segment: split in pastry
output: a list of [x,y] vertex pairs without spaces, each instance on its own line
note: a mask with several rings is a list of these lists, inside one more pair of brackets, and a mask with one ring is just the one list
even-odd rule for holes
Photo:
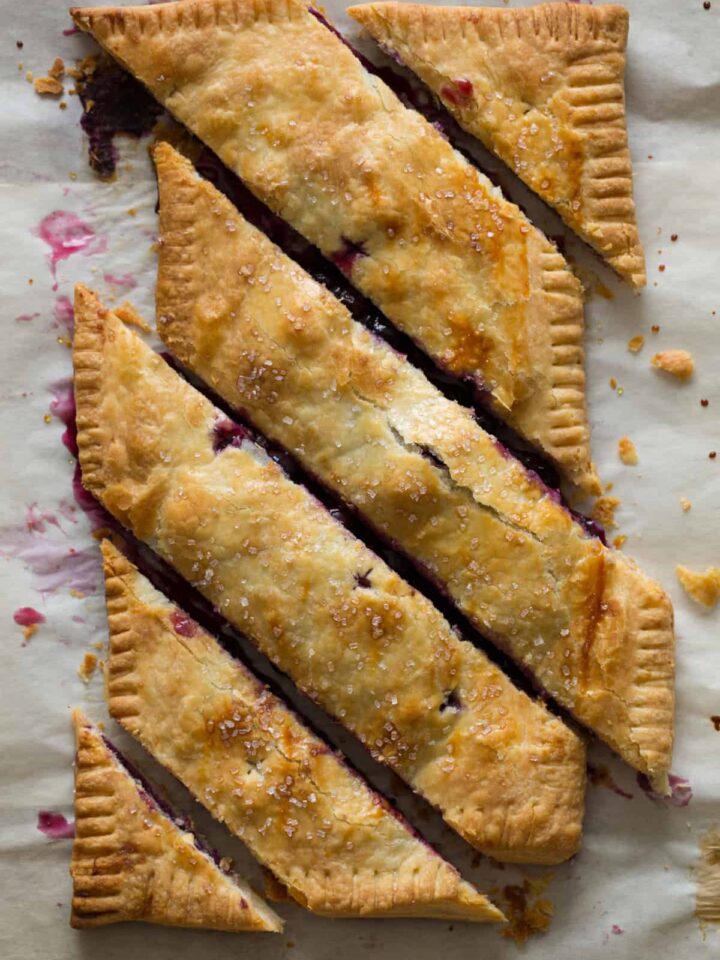
[[73,887],[71,925],[78,928],[96,927],[123,921],[144,921],[156,924],[228,931],[282,931],[283,921],[243,882],[224,873],[190,833],[178,826],[157,804],[117,752],[78,709],[72,713],[76,739],[75,784],[76,831],[71,864]]
[[336,917],[426,917],[482,922],[503,920],[501,913],[412,831],[411,826],[297,718],[294,713],[182,611],[160,594],[108,540],[103,547],[110,636],[107,694],[110,713],[216,817],[238,836],[302,906],[316,913]]
[[162,104],[202,140],[265,202],[332,260],[387,317],[453,375],[471,381],[497,414],[554,460],[568,480],[588,493],[600,492],[590,456],[583,361],[583,309],[581,286],[558,251],[490,181],[464,158],[417,112],[407,109],[378,77],[370,73],[326,22],[300,0],[185,0],[156,6],[72,10],[73,19],[150,89]]
[[645,259],[637,228],[632,189],[632,169],[625,118],[624,75],[629,13],[617,5],[588,6],[575,3],[551,3],[519,9],[433,6],[409,3],[381,2],[352,7],[347,11],[390,53],[419,76],[460,124],[506,163],[624,278],[637,288],[646,285]]
[[373,528],[416,561],[486,636],[495,639],[537,682],[636,768],[660,780],[669,768],[673,734],[674,645],[671,604],[661,588],[627,559],[588,534],[547,488],[485,433],[468,410],[445,398],[416,368],[353,319],[341,303],[293,263],[166,143],[155,148],[160,200],[160,252],[157,291],[158,330],[171,351],[235,409],[243,411],[258,428],[291,451],[310,471],[367,519]]
[[585,776],[583,747],[577,736],[543,706],[520,692],[482,652],[459,638],[436,609],[342,526],[305,488],[290,481],[277,464],[145,344],[84,287],[76,287],[74,356],[79,456],[84,486],[117,518],[172,565],[306,693],[354,732],[378,760],[384,761],[439,810],[467,841],[497,859],[554,863],[575,853],[580,838]]

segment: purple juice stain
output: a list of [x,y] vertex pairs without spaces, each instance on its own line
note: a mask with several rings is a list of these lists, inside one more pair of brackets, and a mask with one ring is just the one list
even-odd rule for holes
[[34,235],[40,238],[50,249],[47,257],[54,283],[52,289],[57,290],[57,264],[78,253],[88,254],[101,253],[106,249],[106,241],[98,237],[93,229],[75,214],[69,211],[55,210],[44,217],[32,231]]
[[110,179],[115,172],[118,156],[112,140],[116,134],[125,134],[139,138],[150,133],[163,109],[141,83],[115,62],[105,57],[98,60],[94,72],[77,81],[76,85],[83,108],[81,127],[89,138],[88,153],[91,168],[104,179]]
[[455,105],[459,106],[467,103],[472,96],[474,89],[473,83],[469,79],[459,78],[443,86],[440,91],[441,97]]
[[66,819],[63,814],[53,811],[40,810],[37,816],[37,830],[42,833],[51,840],[55,840],[72,839],[75,835],[75,823]]
[[681,808],[688,806],[693,797],[693,791],[689,781],[685,778],[670,773],[668,777],[670,789],[670,795],[663,795],[654,790],[647,775],[638,771],[636,779],[639,786],[654,805],[666,808],[670,807]]

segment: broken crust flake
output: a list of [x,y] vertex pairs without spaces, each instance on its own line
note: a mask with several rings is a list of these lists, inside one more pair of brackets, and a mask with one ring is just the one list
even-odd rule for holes
[[626,465],[635,465],[639,462],[636,447],[632,440],[627,437],[622,437],[618,442],[618,454],[621,461]]
[[110,636],[107,691],[109,712],[167,768],[272,871],[295,900],[313,912],[329,916],[393,917],[406,916],[486,922],[504,920],[503,915],[411,830],[410,826],[314,735],[243,666],[156,590],[107,540],[103,544]]
[[694,361],[692,355],[688,351],[677,349],[673,349],[654,354],[651,358],[651,365],[655,368],[660,370],[682,380],[689,379],[692,375],[694,371]]
[[445,369],[476,384],[505,420],[553,459],[569,481],[589,493],[598,493],[598,481],[590,459],[582,340],[584,323],[581,286],[556,248],[419,114],[406,108],[300,0],[187,0],[157,6],[72,10],[74,20],[148,87],[160,102],[216,153],[258,196],[339,266],[394,324],[419,343]]
[[380,760],[391,766],[428,800],[467,841],[497,859],[555,863],[575,853],[580,839],[585,780],[584,751],[580,739],[540,704],[522,694],[482,652],[458,637],[437,610],[340,525],[304,488],[290,481],[276,464],[248,439],[222,446],[230,422],[81,286],[76,289],[74,355],[79,454],[84,484],[116,518],[149,543],[326,711],[342,720]]
[[191,164],[165,143],[153,151],[158,173],[161,237],[156,306],[159,333],[172,353],[235,409],[243,409],[259,428],[298,457],[308,471],[341,496],[377,530],[421,565],[485,634],[495,639],[539,684],[641,770],[650,774],[668,768],[672,738],[673,633],[671,608],[664,593],[631,563],[590,538],[543,486],[481,429],[468,411],[444,397],[419,371],[352,319],[345,307],[246,221],[223,195],[197,175]]
[[228,931],[282,931],[283,923],[273,910],[242,881],[224,874],[207,854],[196,845],[193,837],[162,812],[80,711],[73,712],[76,741],[75,784],[76,829],[70,870],[73,881],[71,926],[79,928],[94,927],[125,921],[143,921],[157,924]]
[[704,573],[694,571],[679,564],[676,568],[676,573],[681,585],[688,595],[696,602],[710,609],[714,607],[720,598],[720,568],[712,566],[707,568]]
[[645,259],[637,228],[624,104],[624,75],[628,14],[624,7],[609,5],[598,7],[553,3],[519,9],[433,6],[391,2],[354,6],[347,11],[387,50],[425,82],[459,123],[506,163],[624,278],[637,288],[646,285]]

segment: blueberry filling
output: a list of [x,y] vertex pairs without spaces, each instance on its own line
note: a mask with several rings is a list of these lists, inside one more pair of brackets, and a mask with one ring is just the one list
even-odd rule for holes
[[246,428],[230,419],[224,417],[217,420],[214,424],[212,430],[212,443],[214,452],[219,453],[228,446],[239,447],[244,440],[248,438],[248,432]]
[[372,566],[364,573],[355,574],[355,581],[358,587],[361,587],[367,589],[371,588],[372,584],[369,576],[372,571]]
[[139,137],[149,133],[164,110],[141,83],[116,63],[103,57],[92,72],[87,72],[76,81],[76,86],[83,108],[81,125],[89,140],[89,160],[91,168],[105,179],[112,177],[115,171],[118,155],[113,143],[114,134],[121,133]]
[[354,265],[359,258],[367,255],[363,245],[355,243],[342,236],[342,247],[336,252],[330,255],[330,259],[344,275],[350,276]]
[[470,80],[464,78],[460,78],[454,80],[450,83],[443,86],[440,92],[442,97],[455,105],[462,105],[468,102],[472,96],[474,87]]
[[444,697],[439,707],[440,712],[443,713],[447,711],[458,712],[462,707],[462,703],[458,695],[456,690],[452,690],[445,693]]

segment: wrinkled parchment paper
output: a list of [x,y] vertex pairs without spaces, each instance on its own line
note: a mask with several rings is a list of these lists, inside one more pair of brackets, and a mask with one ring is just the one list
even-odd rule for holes
[[[504,887],[530,877],[544,879],[556,913],[547,935],[531,938],[523,951],[536,958],[717,957],[720,929],[701,930],[696,919],[693,868],[701,835],[720,820],[720,737],[709,717],[720,712],[720,610],[707,615],[684,596],[673,574],[677,562],[697,568],[720,563],[720,459],[707,454],[720,446],[720,318],[720,190],[720,0],[706,11],[701,0],[632,0],[627,92],[640,226],[648,257],[649,287],[637,298],[575,240],[566,247],[591,290],[601,284],[613,297],[592,296],[587,307],[587,366],[594,452],[604,482],[613,482],[625,551],[663,582],[676,603],[678,678],[677,740],[673,770],[692,784],[693,800],[683,809],[654,803],[638,787],[633,772],[596,743],[590,750],[592,764],[603,766],[629,799],[601,785],[589,786],[584,847],[574,861],[552,870],[501,868],[479,857],[336,729],[323,725],[467,877],[501,898]],[[35,94],[24,72],[42,76],[58,54],[69,63],[92,48],[87,39],[62,33],[70,25],[62,2],[2,2],[0,153],[0,284],[2,291],[0,573],[0,621],[3,625],[0,712],[0,956],[6,960],[66,960],[79,957],[206,958],[407,958],[422,960],[514,957],[519,949],[496,928],[426,921],[331,921],[310,916],[292,904],[279,904],[288,926],[282,936],[226,935],[127,925],[80,933],[68,928],[70,841],[50,841],[35,827],[39,809],[72,815],[72,742],[68,708],[82,704],[95,720],[107,720],[99,676],[85,686],[76,673],[83,656],[106,638],[99,558],[86,517],[74,507],[71,489],[72,463],[60,440],[63,426],[48,410],[70,372],[65,303],[77,279],[91,284],[112,304],[129,299],[152,321],[156,190],[144,142],[120,141],[123,159],[116,183],[100,183],[87,166],[77,98],[69,96],[67,110]],[[250,856],[175,783],[169,791],[180,811],[191,811],[199,827],[258,886],[262,875]],[[53,211],[72,213],[87,226],[80,250],[52,265],[40,224]],[[690,383],[678,384],[649,368],[652,353],[677,346],[693,352],[698,370]],[[504,188],[546,231],[560,234],[559,222],[495,161]],[[27,643],[12,616],[20,607],[32,607],[47,617]],[[636,468],[620,464],[616,441],[625,434],[635,442],[640,458]],[[108,731],[152,776],[155,766],[108,721]],[[339,0],[329,0],[326,10],[350,36],[356,33]],[[647,344],[637,356],[626,350],[628,338],[643,333]],[[693,503],[688,513],[680,509],[682,496]]]

